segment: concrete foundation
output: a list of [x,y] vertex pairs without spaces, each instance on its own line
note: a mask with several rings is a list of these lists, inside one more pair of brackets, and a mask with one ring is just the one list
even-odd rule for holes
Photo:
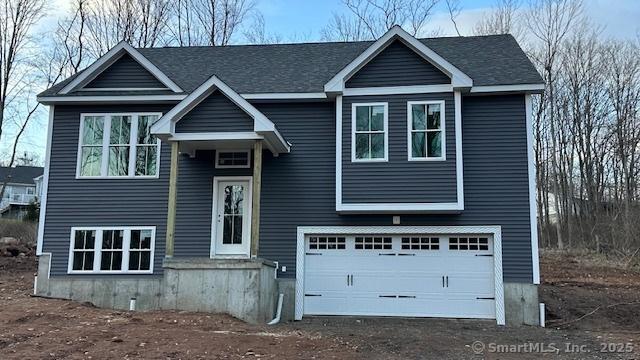
[[504,282],[505,313],[506,321],[507,326],[530,325],[539,326],[539,311],[538,286],[533,284],[523,283],[510,283]]
[[281,321],[295,321],[295,286],[296,282],[295,279],[287,278],[283,279],[278,279],[278,292],[284,295],[282,307],[281,317]]
[[277,300],[278,286],[275,277],[275,264],[261,259],[229,259],[183,258],[165,260],[163,276],[87,276],[49,277],[50,254],[39,256],[38,277],[36,291],[37,295],[92,303],[99,307],[128,310],[130,298],[136,298],[136,310],[153,310],[164,309],[226,313],[251,323],[265,323],[273,317]]

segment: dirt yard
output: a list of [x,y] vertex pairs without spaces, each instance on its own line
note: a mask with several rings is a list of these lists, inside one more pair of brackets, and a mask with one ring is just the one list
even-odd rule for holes
[[640,357],[640,273],[579,261],[571,257],[547,253],[542,260],[543,283],[540,297],[548,306],[548,327],[498,327],[492,321],[327,317],[310,318],[300,322],[281,324],[274,327],[248,325],[224,315],[176,312],[133,313],[101,309],[85,304],[31,297],[35,259],[31,257],[0,257],[0,359],[226,359],[422,359],[511,358],[632,359]]

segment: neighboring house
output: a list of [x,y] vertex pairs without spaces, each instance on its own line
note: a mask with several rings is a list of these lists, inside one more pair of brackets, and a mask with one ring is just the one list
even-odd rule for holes
[[0,204],[0,217],[4,218],[21,219],[26,212],[27,205],[32,202],[37,202],[41,194],[38,184],[38,179],[42,179],[43,167],[23,166],[17,166],[15,167],[0,167],[0,185],[5,187],[3,195]]
[[40,258],[37,294],[92,302],[102,307],[127,308],[134,297],[137,309],[171,309],[225,312],[254,323],[272,318],[279,293],[284,294],[283,317],[299,319],[311,315],[365,315],[477,318],[495,319],[498,324],[537,323],[539,274],[532,151],[531,94],[543,91],[542,80],[512,36],[463,37],[415,39],[397,26],[376,41],[209,47],[175,47],[136,49],[122,42],[86,69],[39,95],[39,102],[50,106],[49,138],[38,246]]

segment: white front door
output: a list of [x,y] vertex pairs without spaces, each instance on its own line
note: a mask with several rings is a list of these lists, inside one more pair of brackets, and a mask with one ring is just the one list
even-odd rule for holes
[[329,235],[310,235],[306,239],[304,278],[304,314],[315,315],[365,315],[388,316],[482,318],[495,318],[493,240],[490,236],[470,235],[411,234],[403,235]]
[[249,256],[250,247],[251,201],[251,191],[250,180],[244,179],[228,178],[230,179],[216,179],[214,182],[214,215],[212,231],[213,237],[212,256],[218,255],[237,256]]

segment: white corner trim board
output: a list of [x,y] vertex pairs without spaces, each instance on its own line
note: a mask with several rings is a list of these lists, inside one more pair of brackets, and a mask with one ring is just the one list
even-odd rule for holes
[[45,166],[43,174],[44,178],[43,177],[42,190],[41,209],[39,215],[36,255],[43,255],[43,242],[47,205],[47,201],[49,177],[51,156],[51,152],[53,128],[54,117],[55,109],[55,105],[49,105],[49,118],[47,134],[47,138],[45,158]]
[[536,174],[534,151],[534,134],[532,114],[532,108],[533,104],[531,94],[526,94],[525,99],[526,129],[527,133],[527,146],[528,170],[530,217],[531,251],[532,255],[532,279],[534,284],[540,284],[539,249],[538,237],[537,218]]
[[486,226],[301,226],[297,226],[295,305],[295,320],[301,320],[304,314],[304,285],[305,263],[305,239],[307,235],[330,235],[364,234],[368,233],[381,235],[392,234],[487,234],[493,236],[493,246],[495,293],[495,305],[496,321],[498,325],[505,325],[504,291],[502,261],[502,252],[501,227],[496,225]]
[[183,90],[138,51],[126,42],[122,41],[86,69],[59,91],[60,94],[66,94],[75,89],[84,86],[105,70],[119,59],[126,53],[127,53],[168,88],[175,92],[182,92]]
[[473,83],[472,79],[417,39],[406,32],[400,26],[395,25],[344,68],[324,85],[325,92],[341,92],[345,90],[345,82],[354,74],[381,52],[390,44],[395,40],[399,40],[442,71],[451,77],[451,85],[454,87],[471,87]]

